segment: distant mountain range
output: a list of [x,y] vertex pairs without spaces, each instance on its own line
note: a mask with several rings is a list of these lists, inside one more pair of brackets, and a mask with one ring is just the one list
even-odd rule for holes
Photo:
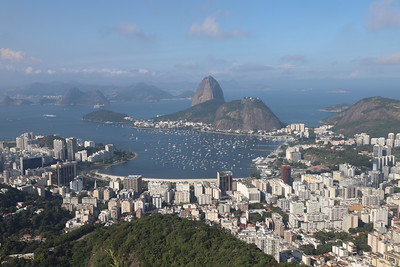
[[232,129],[249,130],[264,130],[269,131],[282,128],[284,125],[276,116],[260,99],[248,97],[240,100],[236,100],[225,103],[222,89],[216,80],[212,77],[208,76],[201,81],[195,94],[192,100],[192,107],[182,111],[167,115],[157,117],[156,120],[184,120],[196,122],[201,122],[211,124],[216,128],[226,130]]
[[[34,83],[22,90],[15,90],[7,92],[10,95],[16,95],[20,98],[36,99],[38,104],[74,105],[107,105],[110,101],[117,102],[156,102],[167,99],[173,99],[192,98],[194,92],[187,90],[174,95],[155,86],[143,83],[139,83],[129,86],[122,87],[114,86],[100,86],[84,84],[73,82],[66,83],[64,82],[53,82],[49,83]],[[21,101],[17,103],[24,104],[32,103],[32,101],[28,102]],[[11,104],[11,102],[7,100]]]
[[15,99],[8,96],[4,96],[6,97],[0,97],[0,106],[7,106],[24,105],[28,105],[32,104],[32,102],[24,99]]
[[108,105],[109,101],[100,90],[93,90],[85,92],[82,91],[76,88],[74,88],[69,90],[57,101],[57,104],[62,105]]
[[144,83],[138,83],[138,84],[123,88],[117,88],[113,90],[109,91],[109,97],[111,101],[122,102],[136,101],[141,102],[156,102],[165,99],[172,99],[176,97],[171,94],[167,92],[162,90],[155,86],[148,85]]
[[400,132],[400,101],[398,100],[380,97],[372,97],[368,98],[365,98],[359,101],[342,112],[335,114],[322,121],[325,123],[334,125],[334,130],[343,134],[352,135],[364,132],[376,137],[385,136],[391,132],[395,133]]

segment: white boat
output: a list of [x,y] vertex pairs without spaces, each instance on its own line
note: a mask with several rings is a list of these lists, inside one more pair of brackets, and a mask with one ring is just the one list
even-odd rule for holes
[[41,116],[45,117],[49,117],[53,118],[57,116],[54,114],[44,114]]

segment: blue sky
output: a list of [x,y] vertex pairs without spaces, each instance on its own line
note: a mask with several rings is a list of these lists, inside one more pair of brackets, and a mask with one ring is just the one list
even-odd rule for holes
[[66,81],[93,82],[105,84],[126,84],[138,82],[161,83],[186,81],[197,82],[204,76],[211,74],[219,80],[234,80],[244,84],[255,84],[266,89],[291,88],[302,90],[319,87],[338,92],[380,86],[395,88],[400,80],[400,0],[368,1],[364,0],[304,1],[136,1],[15,1],[2,0],[0,4],[0,80],[3,86],[18,85],[36,81]]

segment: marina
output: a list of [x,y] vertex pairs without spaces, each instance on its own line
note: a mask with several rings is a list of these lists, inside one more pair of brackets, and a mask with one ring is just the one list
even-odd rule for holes
[[[202,177],[215,177],[217,171],[226,170],[233,171],[236,177],[245,177],[256,170],[252,164],[252,159],[261,156],[266,156],[282,143],[282,141],[268,139],[257,136],[245,135],[226,135],[203,133],[190,130],[154,130],[132,129],[132,134],[129,138],[130,145],[134,151],[139,153],[137,160],[117,166],[113,166],[109,169],[101,171],[106,174],[114,174],[123,176],[131,174],[132,172],[141,174],[145,177],[157,177],[183,179],[190,179]],[[156,170],[164,170],[161,176]],[[123,165],[131,165],[130,169]],[[146,166],[146,170],[142,169]]]
[[[117,148],[137,152],[139,158],[101,171],[107,174],[125,176],[131,174],[140,174],[144,177],[156,177],[168,179],[187,179],[215,177],[218,170],[232,170],[235,177],[245,177],[257,170],[252,159],[259,157],[266,157],[270,152],[275,150],[284,140],[277,136],[240,135],[232,133],[210,133],[181,129],[143,129],[133,128],[128,125],[105,124],[83,121],[81,117],[92,111],[94,107],[78,106],[71,107],[59,106],[49,106],[31,105],[33,106],[3,107],[5,116],[0,116],[0,123],[11,125],[1,130],[1,140],[11,140],[24,132],[31,131],[38,135],[45,135],[54,134],[67,137],[73,136],[79,138],[105,144],[113,143]],[[155,109],[146,109],[147,103],[138,103],[134,105],[130,103],[112,103],[109,109],[131,115],[136,118],[148,119],[159,114],[166,114],[186,107],[188,101],[166,101],[152,104]],[[52,114],[57,116],[52,118],[44,117],[43,114]],[[51,118],[51,128],[48,126]]]

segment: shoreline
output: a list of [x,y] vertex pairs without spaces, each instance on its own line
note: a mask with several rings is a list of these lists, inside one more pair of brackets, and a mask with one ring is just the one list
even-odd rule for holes
[[132,126],[131,128],[135,129],[146,130],[159,130],[163,131],[172,130],[191,130],[195,132],[207,134],[219,134],[223,135],[242,136],[249,136],[260,137],[268,139],[274,139],[274,137],[278,141],[285,142],[288,137],[289,136],[285,134],[283,135],[265,135],[261,134],[241,133],[228,132],[214,131],[202,131],[201,129],[191,128],[190,129],[186,128],[162,128],[142,127],[138,127]]
[[[193,184],[197,182],[217,182],[217,178],[185,178],[187,179],[181,178],[156,178],[142,177],[142,180],[147,182],[151,181],[162,182],[170,182],[174,183],[181,182],[188,182],[189,184]],[[98,171],[96,171],[95,175],[97,176],[96,179],[108,181],[111,180],[116,180],[118,179],[123,180],[127,178],[127,176],[122,176],[107,174],[102,173]],[[233,180],[240,180],[248,178],[249,177],[243,177],[239,178],[233,178]]]
[[137,159],[137,157],[140,155],[136,152],[131,152],[134,154],[133,157],[125,160],[120,160],[110,163],[104,164],[101,168],[97,167],[92,169],[79,174],[77,175],[82,175],[86,174],[86,175],[94,172],[95,176],[101,170],[103,170],[111,167],[112,166],[119,165],[127,162],[130,161]]
[[[264,138],[266,140],[276,139],[272,140],[280,143],[275,149],[271,150],[264,150],[269,154],[265,157],[269,159],[272,155],[276,155],[281,149],[282,145],[286,144],[290,135],[285,134],[281,135],[266,135],[262,134],[240,133],[229,132],[211,131],[203,131],[200,129],[193,128],[189,129],[184,129],[191,131],[200,133],[211,134],[225,135],[236,136],[251,136]],[[101,180],[114,180],[119,179],[123,180],[127,177],[125,176],[103,173],[102,170],[106,170],[113,166],[125,163],[131,160],[135,160],[138,156],[138,153],[132,152],[134,155],[133,157],[127,160],[122,161],[118,161],[111,163],[107,164],[100,168],[95,168],[87,173],[91,172],[93,177],[93,178]],[[143,181],[153,181],[176,182],[188,182],[192,184],[196,182],[215,182],[217,178],[204,177],[206,178],[176,178],[154,177],[142,177]],[[155,130],[167,131],[170,130],[185,130],[178,128],[163,128],[141,127],[136,127],[132,126],[133,129],[148,130],[154,131]],[[260,171],[257,167],[252,164],[248,167],[253,167],[255,170]],[[236,178],[233,179],[243,179],[248,177]],[[141,175],[143,174],[137,173],[136,175]],[[130,174],[135,175],[135,173]]]
[[100,121],[85,119],[82,118],[83,121],[91,122],[96,123],[111,124],[119,124],[117,125],[125,124],[129,124],[132,122],[128,121],[124,122],[120,122],[104,121]]

